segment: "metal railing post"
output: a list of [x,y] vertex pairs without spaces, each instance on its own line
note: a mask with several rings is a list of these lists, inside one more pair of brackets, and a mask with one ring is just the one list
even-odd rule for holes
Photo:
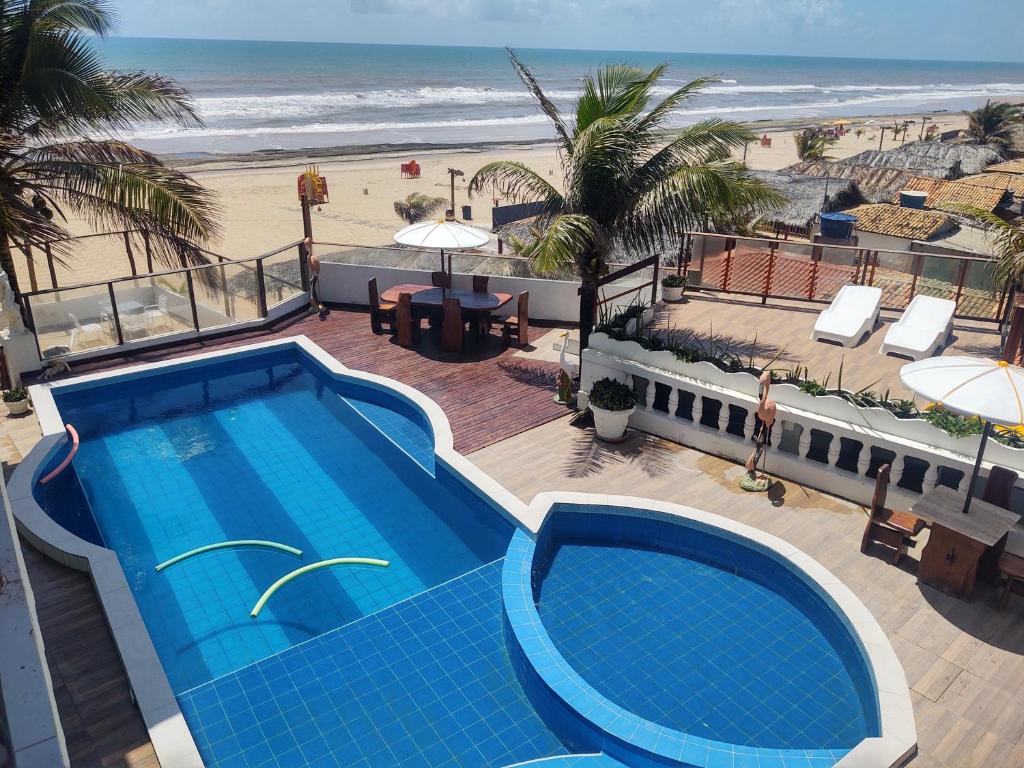
[[915,256],[912,271],[912,280],[908,302],[912,301],[916,293],[916,288],[919,278],[922,274],[925,255],[922,253]]
[[109,297],[111,304],[112,316],[112,320],[115,330],[118,345],[124,345],[123,334],[119,318],[119,314],[117,306],[114,288],[112,282],[107,283]]
[[257,293],[258,310],[262,318],[266,318],[268,314],[263,260],[259,259],[256,263]]
[[722,286],[721,290],[724,292],[728,292],[728,288],[733,252],[737,242],[735,238],[727,238],[726,243],[727,250],[723,273]]
[[192,271],[190,270],[185,272],[186,278],[186,283],[188,290],[194,329],[196,332],[200,332],[200,327],[193,280]]
[[954,301],[955,305],[955,311],[958,311],[963,291],[966,275],[969,266],[969,262],[962,258],[960,266],[957,283],[957,287]]
[[768,267],[763,288],[761,304],[766,306],[767,299],[771,292],[774,270],[776,262],[778,243],[770,241],[769,246],[770,249]]

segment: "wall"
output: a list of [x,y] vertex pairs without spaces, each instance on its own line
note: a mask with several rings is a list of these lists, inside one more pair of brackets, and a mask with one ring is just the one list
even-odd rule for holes
[[[376,276],[380,293],[399,284],[430,284],[430,272],[378,266],[324,262],[321,266],[320,292],[323,301],[362,306],[369,306],[367,281]],[[527,278],[491,276],[489,280],[489,291],[515,295],[529,290],[529,311],[531,319],[560,323],[576,323],[579,319],[578,283],[566,281]],[[473,276],[456,273],[453,277],[453,288],[471,290]],[[628,306],[638,292],[632,292],[614,301],[615,306]],[[515,310],[515,299],[500,309],[496,314],[506,316]],[[610,294],[625,289],[614,285],[607,286]],[[650,291],[643,288],[644,301],[650,301]]]
[[[980,441],[977,436],[958,439],[920,419],[898,419],[882,408],[860,408],[836,396],[811,397],[790,384],[774,384],[770,395],[779,408],[766,461],[768,474],[789,479],[868,506],[874,490],[874,470],[880,463],[891,463],[890,506],[907,508],[940,483],[966,488]],[[595,334],[583,356],[580,405],[585,407],[592,382],[605,376],[635,385],[641,401],[629,422],[632,427],[742,463],[751,454],[758,381],[749,373],[726,373],[710,363],[681,363],[670,351],[650,352],[631,341],[617,342],[602,334]],[[1024,452],[990,440],[985,456],[985,468],[999,464],[1024,475]],[[1024,509],[1024,494],[1019,487],[1013,505]]]
[[34,598],[25,567],[5,485],[0,477],[3,505],[0,515],[0,571],[6,579],[6,585],[0,594],[0,689],[7,721],[9,739],[16,768],[58,768],[70,765],[54,697],[36,612]]

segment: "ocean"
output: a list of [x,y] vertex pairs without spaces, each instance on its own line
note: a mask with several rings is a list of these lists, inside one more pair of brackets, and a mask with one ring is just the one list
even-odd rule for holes
[[[206,126],[194,130],[154,123],[140,127],[127,137],[149,150],[170,154],[230,153],[274,149],[429,143],[464,145],[480,142],[549,139],[551,129],[516,76],[503,49],[491,48],[161,39],[111,38],[97,42],[108,67],[121,70],[144,69],[173,77],[193,93]],[[694,77],[712,75],[720,80],[671,116],[680,125],[715,115],[744,121],[888,114],[973,108],[987,100],[1024,98],[1024,64],[668,53],[522,49],[518,52],[560,107],[569,111],[584,73],[608,62],[626,62],[648,68],[665,61],[671,66],[662,86],[666,93]]]

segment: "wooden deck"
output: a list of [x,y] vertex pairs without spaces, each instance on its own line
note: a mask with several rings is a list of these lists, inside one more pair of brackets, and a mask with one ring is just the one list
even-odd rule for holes
[[[466,454],[565,414],[565,408],[552,402],[557,364],[529,358],[517,349],[503,347],[496,329],[481,346],[469,345],[463,353],[441,352],[434,332],[424,331],[420,344],[411,350],[396,345],[390,336],[372,334],[368,312],[335,309],[323,319],[309,313],[284,319],[268,329],[121,356],[116,359],[74,366],[71,375],[169,359],[205,351],[212,351],[267,340],[304,334],[348,367],[390,377],[414,387],[439,403],[451,422],[457,450]],[[535,327],[532,336],[537,340],[546,330]]]
[[540,491],[569,491],[640,496],[686,504],[752,525],[789,541],[818,560],[858,595],[886,631],[906,672],[912,693],[919,739],[919,756],[910,763],[915,768],[1022,768],[1024,758],[1024,596],[1011,596],[1008,611],[997,612],[998,591],[979,583],[974,602],[968,604],[917,582],[916,573],[925,536],[898,568],[891,566],[888,553],[878,544],[868,556],[860,553],[860,541],[866,519],[864,508],[789,482],[777,483],[769,494],[746,493],[736,486],[743,467],[651,436],[631,431],[626,443],[610,445],[594,440],[591,430],[574,428],[565,417],[470,455],[470,460],[526,502]]

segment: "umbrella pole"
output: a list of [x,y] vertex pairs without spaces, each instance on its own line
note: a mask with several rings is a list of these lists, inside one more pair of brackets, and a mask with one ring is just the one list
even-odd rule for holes
[[[445,274],[445,252],[443,248],[440,251],[441,270],[442,276]],[[446,294],[446,289],[442,280],[442,295],[445,296]]]
[[965,502],[962,512],[967,515],[971,505],[973,493],[976,486],[981,467],[983,457],[987,443],[992,431],[992,422],[986,421],[983,431],[980,445],[978,450],[975,464],[968,487]]

